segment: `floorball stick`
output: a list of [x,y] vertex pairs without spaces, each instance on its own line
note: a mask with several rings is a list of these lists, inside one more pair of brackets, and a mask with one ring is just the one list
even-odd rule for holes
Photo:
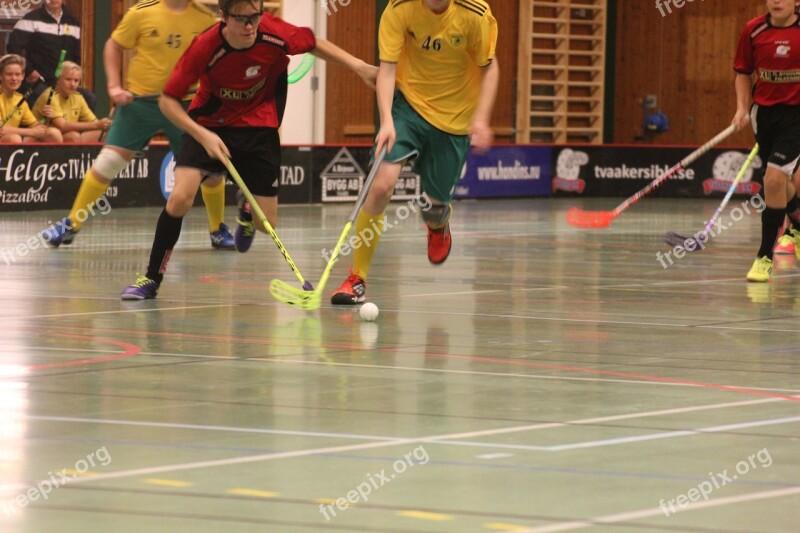
[[624,201],[612,211],[586,211],[574,207],[569,209],[566,214],[567,222],[574,226],[582,228],[605,228],[610,226],[611,222],[629,207],[636,203],[670,177],[688,166],[737,130],[734,124],[723,131],[668,170],[645,187]]
[[301,290],[274,278],[270,285],[270,291],[273,297],[282,302],[299,307],[306,310],[313,310],[320,307],[323,291],[333,267],[337,261],[340,250],[352,227],[365,200],[382,162],[386,154],[385,146],[378,154],[360,192],[350,216],[347,221],[335,246],[315,290],[311,291]]
[[707,241],[708,234],[723,211],[752,162],[755,158],[758,152],[759,146],[756,144],[743,164],[721,203],[703,230],[690,237],[686,237],[674,232],[670,231],[665,234],[665,242],[672,246],[683,246],[689,251],[693,251],[704,248]]
[[267,232],[273,240],[286,261],[305,290],[312,291],[313,287],[309,282],[305,280],[275,231],[269,222],[255,199],[232,163],[228,158],[224,158],[224,163],[228,171],[233,179],[242,191],[253,211],[262,221]]

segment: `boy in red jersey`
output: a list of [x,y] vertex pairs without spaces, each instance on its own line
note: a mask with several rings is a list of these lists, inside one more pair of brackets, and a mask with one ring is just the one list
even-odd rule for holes
[[[797,199],[791,178],[795,166],[800,158],[800,19],[795,12],[795,0],[766,0],[768,13],[751,20],[746,24],[739,41],[734,66],[736,72],[735,87],[738,108],[732,121],[740,130],[751,122],[762,154],[767,160],[767,168],[764,180],[764,194],[767,207],[762,213],[762,240],[756,259],[747,275],[747,280],[753,282],[768,282],[772,274],[773,250],[788,209],[791,218],[798,212]],[[754,89],[752,81],[753,72],[758,76]],[[796,224],[800,230],[800,220],[792,220]],[[794,233],[800,242],[800,233]]]
[[[351,69],[370,85],[374,85],[377,69],[354,57],[324,39],[316,39],[311,29],[297,27],[263,12],[263,0],[219,0],[220,22],[198,36],[180,60],[165,86],[159,104],[164,115],[185,132],[180,152],[176,156],[175,185],[158,222],[147,272],[122,292],[121,299],[138,300],[155,298],[172,251],[179,237],[183,218],[190,209],[203,178],[225,174],[224,158],[231,159],[272,226],[277,224],[277,187],[281,158],[278,128],[282,121],[288,85],[287,72],[288,56],[310,52],[327,61],[341,64]],[[199,89],[187,113],[180,104],[180,100],[199,79]],[[246,251],[253,233],[236,230],[237,250]],[[248,214],[244,205],[240,203],[240,220]],[[241,220],[240,224],[252,228],[253,220]]]

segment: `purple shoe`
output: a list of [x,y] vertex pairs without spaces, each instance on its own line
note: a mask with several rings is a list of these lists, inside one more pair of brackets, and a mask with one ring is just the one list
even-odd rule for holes
[[120,295],[121,300],[138,300],[153,299],[156,297],[160,284],[156,281],[142,275],[138,275],[135,283],[124,289]]
[[241,191],[237,191],[237,202],[239,211],[237,219],[237,226],[234,239],[236,250],[241,253],[247,252],[251,246],[256,232],[249,202],[246,199]]

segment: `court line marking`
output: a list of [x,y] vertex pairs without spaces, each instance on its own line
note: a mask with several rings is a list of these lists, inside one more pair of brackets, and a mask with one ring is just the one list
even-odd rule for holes
[[29,372],[57,368],[64,368],[76,366],[83,366],[133,357],[141,354],[141,346],[110,339],[95,337],[84,335],[69,334],[56,332],[51,335],[63,337],[93,341],[113,345],[123,349],[123,353],[115,352],[114,355],[101,356],[94,358],[84,358],[82,359],[30,365],[25,367]]
[[[449,442],[460,439],[489,436],[571,426],[586,425],[619,420],[633,419],[718,409],[781,401],[777,399],[767,399],[670,409],[640,413],[631,413],[564,422],[553,422],[442,435],[412,438],[328,433],[302,432],[253,428],[240,428],[225,426],[206,426],[187,424],[117,420],[108,420],[72,417],[29,416],[28,419],[55,422],[68,422],[145,427],[154,427],[178,429],[195,429],[213,431],[225,431],[249,433],[298,435],[312,437],[329,437],[347,439],[370,439],[374,442],[283,452],[278,452],[233,458],[149,467],[106,473],[100,473],[90,479],[95,480],[112,479],[186,470],[308,456],[421,443],[450,444],[460,444],[465,441]],[[489,448],[498,447],[490,443],[474,443]]]
[[[691,384],[621,379],[562,376],[531,374],[516,374],[512,373],[458,370],[386,365],[350,363],[344,363],[320,361],[291,360],[286,358],[270,359],[230,356],[161,352],[141,352],[139,355],[169,357],[243,361],[276,364],[291,364],[329,366],[334,367],[338,366],[345,367],[382,370],[397,370],[468,375],[550,380],[579,381],[584,381],[606,383],[616,383],[634,385],[651,385],[681,387],[698,387]],[[780,392],[800,395],[800,389],[765,387],[752,387],[753,391]],[[38,349],[56,351],[62,350],[61,348],[47,347],[35,347]],[[109,350],[82,350],[96,352],[112,352]]]
[[[665,515],[659,507],[654,509],[646,509],[596,517],[585,520],[572,521],[563,523],[531,528],[520,531],[519,533],[548,533],[573,530],[618,523],[638,519]],[[739,495],[699,502],[689,502],[687,506],[681,509],[681,513],[694,510],[765,499],[771,499],[800,494],[800,486]]]
[[110,311],[103,311],[79,313],[69,313],[42,315],[38,315],[14,317],[7,317],[3,319],[6,321],[18,321],[38,319],[57,318],[104,315],[126,314],[164,311],[202,309],[228,307],[235,307],[241,305],[241,303],[230,303],[226,304],[214,304],[159,308],[133,309],[122,309]]
[[415,438],[401,438],[396,440],[324,447],[227,458],[223,459],[170,464],[152,467],[146,467],[99,474],[95,476],[74,479],[69,483],[81,483],[142,476],[151,476],[155,474],[216,467],[220,467],[277,460],[354,451],[392,447],[402,445],[422,444],[433,441],[460,439],[507,434],[567,425],[575,425],[595,423],[605,421],[640,417],[642,413],[631,413],[626,415],[618,415],[588,419],[577,420],[566,423],[545,423],[522,426],[438,435]]
[[502,444],[493,444],[481,442],[459,441],[436,441],[434,442],[460,446],[489,447],[505,449],[558,452],[579,449],[583,449],[664,439],[688,436],[710,434],[732,430],[800,422],[800,417],[789,417],[777,419],[761,420],[718,426],[654,433],[609,439],[579,442],[569,444],[545,446]]

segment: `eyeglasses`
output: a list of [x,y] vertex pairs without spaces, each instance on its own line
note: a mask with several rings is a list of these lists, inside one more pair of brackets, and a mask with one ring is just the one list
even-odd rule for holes
[[264,13],[262,11],[247,15],[228,14],[228,16],[235,20],[238,23],[244,26],[249,25],[256,25]]

